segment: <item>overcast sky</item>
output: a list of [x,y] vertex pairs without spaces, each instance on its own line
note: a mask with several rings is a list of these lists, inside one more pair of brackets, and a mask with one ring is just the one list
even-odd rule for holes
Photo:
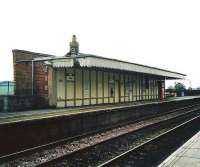
[[[200,56],[200,0],[164,0],[166,1],[158,0],[61,0],[2,0],[0,3],[0,80],[13,80],[12,49],[20,49],[61,56],[69,51],[69,42],[73,34],[76,34],[80,45],[80,52],[94,54],[101,56],[123,60],[152,66],[162,68],[187,74],[187,79],[191,80],[194,87],[200,86],[199,70]],[[189,80],[183,81],[188,87]]]

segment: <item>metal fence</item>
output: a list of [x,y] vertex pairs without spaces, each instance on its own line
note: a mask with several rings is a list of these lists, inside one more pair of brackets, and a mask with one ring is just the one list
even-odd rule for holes
[[10,81],[4,81],[0,82],[0,95],[13,95],[14,94],[15,84],[14,82]]

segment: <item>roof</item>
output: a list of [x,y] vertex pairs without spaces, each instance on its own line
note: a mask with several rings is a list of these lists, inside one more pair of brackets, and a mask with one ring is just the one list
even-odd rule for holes
[[[115,59],[112,59],[104,57],[94,55],[84,54],[80,54],[80,55],[76,57],[76,61],[78,62],[81,67],[92,67],[109,69],[113,69],[126,71],[142,73],[160,76],[166,77],[164,78],[168,79],[185,79],[183,78],[187,75],[171,71],[149,66],[133,63],[128,62]],[[52,65],[55,69],[56,68],[73,67],[74,63],[74,58],[70,57],[64,57],[66,58],[61,58],[52,60]]]
[[[184,74],[171,71],[158,68],[139,64],[133,63],[128,62],[115,59],[108,58],[100,56],[93,55],[80,53],[78,56],[74,57],[67,57],[61,56],[61,57],[50,55],[49,56],[49,57],[41,57],[34,58],[34,61],[46,61],[48,65],[50,64],[55,68],[60,68],[73,67],[74,65],[74,59],[80,66],[81,67],[89,67],[101,68],[118,70],[134,72],[147,74],[165,77],[167,79],[184,79],[186,75]],[[47,54],[35,53],[33,54],[43,55],[47,56]]]
[[41,53],[35,52],[25,50],[15,49],[11,50],[14,52],[15,52],[27,54],[34,55],[38,57],[55,57],[55,55]]

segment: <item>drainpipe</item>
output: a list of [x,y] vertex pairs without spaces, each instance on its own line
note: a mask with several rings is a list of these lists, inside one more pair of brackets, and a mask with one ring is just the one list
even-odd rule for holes
[[34,94],[34,61],[32,59],[32,90],[31,91],[33,97]]

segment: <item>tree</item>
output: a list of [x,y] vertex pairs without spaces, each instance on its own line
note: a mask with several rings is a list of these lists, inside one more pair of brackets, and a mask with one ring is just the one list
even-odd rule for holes
[[181,96],[182,92],[184,92],[186,89],[184,84],[180,83],[176,83],[175,86],[175,90],[178,96]]
[[176,83],[174,88],[176,88],[174,89],[178,92],[184,91],[186,89],[184,84],[180,83]]

